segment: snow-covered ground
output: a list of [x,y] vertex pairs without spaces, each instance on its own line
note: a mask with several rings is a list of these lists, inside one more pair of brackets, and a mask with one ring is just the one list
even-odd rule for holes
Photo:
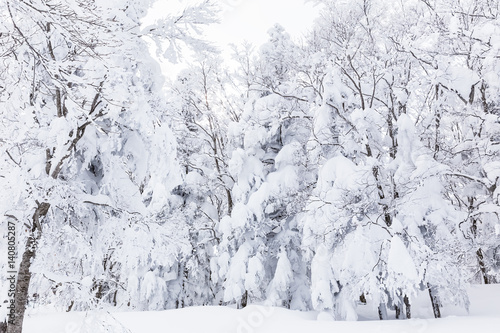
[[96,333],[100,332],[133,333],[177,332],[224,333],[278,333],[282,332],[293,333],[313,332],[318,333],[346,332],[389,333],[429,333],[433,332],[472,333],[500,333],[500,285],[491,285],[487,286],[473,286],[469,289],[470,303],[469,315],[462,309],[447,307],[442,308],[443,319],[431,319],[431,309],[427,306],[424,295],[417,299],[413,308],[415,318],[410,320],[390,320],[386,321],[372,320],[377,313],[369,308],[358,307],[359,318],[364,320],[352,322],[329,320],[329,315],[312,312],[307,313],[261,306],[250,306],[242,310],[223,307],[199,307],[157,312],[113,312],[101,311],[58,313],[39,310],[31,310],[25,322],[25,333]]

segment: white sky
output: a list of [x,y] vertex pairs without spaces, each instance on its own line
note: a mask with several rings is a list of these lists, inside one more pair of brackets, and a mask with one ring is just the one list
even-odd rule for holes
[[[275,23],[280,23],[293,38],[299,38],[309,30],[318,14],[318,8],[309,3],[304,3],[304,0],[219,0],[222,10],[220,24],[215,24],[206,28],[206,36],[208,40],[214,43],[224,51],[229,51],[228,44],[240,44],[245,40],[257,46],[267,41],[268,37],[267,32]],[[150,20],[161,17],[162,13],[176,11],[185,4],[195,0],[177,0],[177,4],[173,1],[158,1],[148,15]],[[170,77],[179,70],[179,65],[173,66],[160,59],[163,72]]]
[[276,23],[281,24],[285,29],[289,33],[294,37],[299,37],[309,29],[318,13],[316,8],[310,3],[305,4],[303,0],[219,0],[224,8],[222,15],[221,24],[214,25],[207,30],[207,36],[223,46],[229,43],[239,43],[246,40],[256,45],[259,45],[267,41],[267,31]]

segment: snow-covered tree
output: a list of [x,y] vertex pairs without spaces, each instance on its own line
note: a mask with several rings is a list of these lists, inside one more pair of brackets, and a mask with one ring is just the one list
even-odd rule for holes
[[[219,266],[225,275],[224,292],[224,301],[237,303],[243,307],[249,302],[261,301],[267,298],[272,304],[305,309],[308,305],[308,301],[302,290],[307,281],[299,247],[300,235],[295,219],[301,208],[304,196],[307,192],[308,179],[303,177],[307,170],[306,154],[302,145],[309,135],[310,122],[306,105],[292,94],[289,78],[294,76],[293,62],[297,60],[296,53],[299,49],[294,45],[281,27],[277,26],[269,30],[270,40],[260,49],[259,58],[253,68],[253,74],[246,76],[249,87],[249,99],[238,122],[231,124],[231,140],[236,147],[229,162],[229,170],[235,181],[232,191],[235,204],[230,216],[224,217],[220,224],[221,238]],[[277,295],[286,295],[287,299],[278,299]]]
[[181,22],[193,26],[210,22],[211,4],[207,2],[185,10],[192,15],[171,16],[146,28],[140,27],[151,1],[55,1],[51,2],[27,1],[7,1],[2,3],[2,75],[6,84],[2,92],[2,141],[5,145],[2,167],[5,188],[12,191],[12,205],[2,205],[2,214],[17,224],[19,244],[27,244],[20,260],[16,293],[16,319],[14,325],[9,325],[8,332],[20,332],[28,295],[36,294],[42,303],[54,301],[69,308],[87,308],[101,302],[128,304],[139,301],[133,297],[147,298],[140,303],[148,308],[165,308],[167,292],[164,283],[170,279],[176,266],[177,254],[187,248],[185,221],[177,215],[180,200],[172,191],[181,181],[178,164],[175,159],[176,143],[172,133],[162,118],[161,81],[157,78],[158,67],[149,55],[147,45],[142,36],[169,38],[171,42],[197,42],[192,35],[172,33]]
[[[179,74],[169,94],[169,102],[172,127],[178,139],[178,155],[184,175],[184,181],[175,191],[184,197],[183,210],[190,228],[190,239],[193,249],[192,254],[186,257],[183,295],[188,299],[186,305],[217,303],[220,282],[216,273],[210,270],[216,265],[215,250],[219,243],[220,237],[218,226],[220,219],[232,211],[233,203],[231,189],[233,181],[228,172],[228,154],[227,125],[232,117],[239,117],[239,111],[231,90],[233,86],[226,72],[217,59],[217,53],[199,55],[199,61]],[[199,298],[193,299],[193,294]]]
[[[337,319],[356,320],[358,307],[367,307],[381,318],[411,318],[413,302],[418,293],[426,293],[436,318],[447,305],[468,306],[466,283],[495,283],[500,281],[499,210],[500,85],[498,5],[486,0],[417,1],[385,2],[381,0],[321,1],[322,11],[311,32],[298,43],[278,24],[269,30],[269,41],[256,50],[249,44],[234,48],[234,62],[226,63],[213,47],[199,38],[200,26],[214,21],[215,4],[204,0],[148,24],[141,24],[154,1],[126,0],[4,1],[0,4],[0,187],[0,213],[3,223],[15,224],[18,233],[19,269],[16,301],[17,317],[22,319],[26,304],[53,305],[69,311],[111,306],[150,310],[200,305],[246,305],[257,302],[294,309],[323,311]],[[158,65],[149,52],[177,61],[185,44],[195,52],[174,81],[165,84]],[[20,332],[22,320],[9,327],[9,332]]]

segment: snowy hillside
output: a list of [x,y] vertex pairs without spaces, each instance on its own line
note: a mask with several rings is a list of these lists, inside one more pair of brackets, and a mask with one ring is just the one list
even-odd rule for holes
[[[386,321],[374,320],[376,315],[363,321],[349,322],[345,321],[335,322],[325,313],[292,311],[284,309],[261,306],[249,306],[242,310],[238,310],[225,307],[195,307],[178,310],[141,312],[114,312],[98,311],[63,313],[32,311],[27,318],[25,326],[26,333],[96,333],[100,332],[117,333],[164,333],[168,332],[231,333],[303,333],[307,332],[322,333],[340,332],[345,333],[369,332],[400,333],[440,333],[445,332],[462,333],[497,333],[500,326],[500,285],[480,286],[469,287],[470,301],[470,313],[454,308],[443,307],[443,319],[429,319],[432,315],[432,310],[426,308],[426,299],[424,295],[415,305],[418,318],[407,320],[394,320]],[[359,309],[362,313],[368,309]]]

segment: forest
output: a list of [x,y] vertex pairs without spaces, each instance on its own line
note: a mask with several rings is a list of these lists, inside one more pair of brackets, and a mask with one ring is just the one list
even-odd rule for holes
[[[219,2],[206,0],[186,4],[182,11],[165,12],[162,18],[148,25],[142,24],[154,0],[0,0],[0,210],[2,235],[0,239],[1,317],[10,333],[21,333],[26,309],[51,305],[65,312],[115,308],[130,311],[153,311],[199,306],[229,306],[241,309],[256,303],[293,310],[329,312],[335,320],[357,320],[357,307],[374,303],[377,318],[412,318],[412,302],[423,291],[434,316],[439,319],[443,304],[469,308],[468,285],[500,283],[500,5],[498,0],[314,0],[322,9],[312,28],[302,39],[292,38],[280,24],[270,27],[268,41],[261,46],[235,45],[229,60],[203,35],[204,27],[218,22]],[[157,58],[186,64],[174,79],[163,76]],[[14,271],[16,292],[8,281]]]

